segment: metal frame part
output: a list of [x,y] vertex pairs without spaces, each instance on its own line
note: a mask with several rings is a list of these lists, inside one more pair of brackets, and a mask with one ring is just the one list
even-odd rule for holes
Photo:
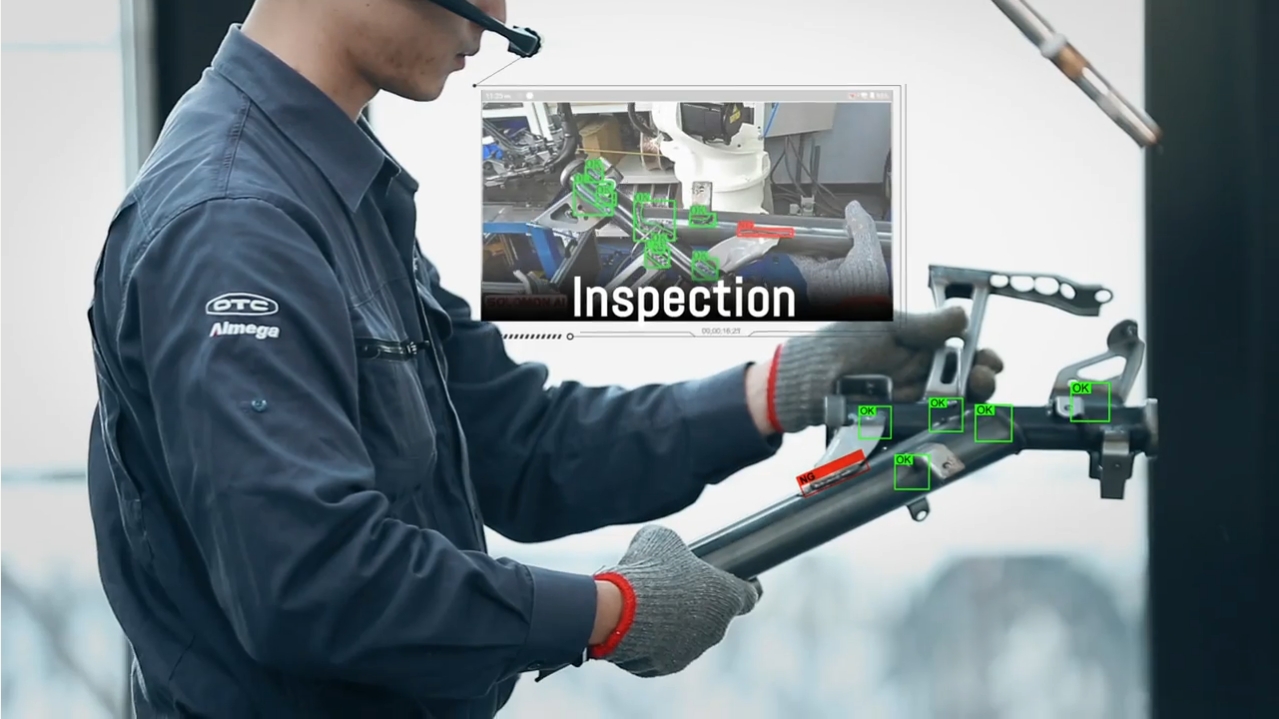
[[963,396],[972,366],[989,298],[996,295],[1048,305],[1079,316],[1098,316],[1102,305],[1113,299],[1110,291],[1098,285],[1084,285],[1061,276],[1042,273],[1010,273],[941,266],[930,266],[929,285],[933,292],[935,303],[940,308],[947,300],[966,299],[972,302],[968,329],[960,339],[961,347],[945,347],[937,351],[924,394],[929,397]]
[[[1108,333],[1109,352],[1064,367],[1057,377],[1047,406],[1013,406],[1006,414],[982,412],[983,431],[1000,439],[978,439],[978,408],[948,401],[944,406],[930,406],[929,398],[965,396],[958,388],[966,386],[988,299],[994,294],[1036,302],[1078,315],[1097,315],[1111,293],[1100,286],[1082,285],[1058,276],[1038,274],[1057,283],[1054,293],[1012,287],[1008,274],[948,267],[931,267],[931,281],[937,305],[958,296],[974,300],[963,353],[939,352],[934,358],[930,384],[921,403],[891,404],[892,382],[884,376],[841,377],[827,399],[825,414],[828,448],[818,465],[861,450],[871,466],[853,478],[815,493],[802,492],[693,543],[692,551],[707,562],[747,580],[904,506],[917,522],[931,515],[928,495],[996,462],[1026,450],[1084,451],[1089,454],[1089,476],[1098,480],[1102,499],[1122,499],[1137,454],[1155,457],[1158,449],[1157,401],[1151,398],[1142,407],[1108,406],[1079,402],[1072,412],[1060,412],[1060,397],[1070,398],[1070,384],[1079,370],[1115,356],[1125,359],[1125,370],[1112,381],[1111,400],[1123,401],[1130,392],[1145,350],[1134,321],[1121,321]],[[892,436],[877,440],[874,433],[880,414],[862,418],[861,406],[892,407]],[[884,459],[888,455],[913,455],[908,467]],[[905,492],[897,489],[904,476],[921,486]],[[922,467],[913,457],[929,457]],[[1079,291],[1061,293],[1066,285]]]
[[[843,218],[824,218],[720,212],[715,213],[715,224],[707,225],[691,220],[689,209],[673,211],[670,217],[650,218],[650,222],[662,228],[675,230],[678,240],[671,254],[672,268],[690,278],[692,261],[686,251],[690,246],[711,247],[739,235],[739,223],[750,222],[759,227],[784,228],[791,231],[782,242],[787,253],[824,257],[844,257],[853,247]],[[622,189],[622,174],[604,160],[605,172],[593,172],[582,163],[568,166],[561,175],[562,182],[577,172],[587,172],[596,181],[613,180],[617,198],[611,216],[580,216],[573,211],[574,197],[566,196],[550,206],[530,224],[558,233],[577,234],[596,231],[609,224],[616,226],[629,236],[635,233],[635,220],[632,214],[634,197]],[[663,270],[647,270],[643,271],[643,256],[639,255],[618,272],[608,286],[610,290],[622,285],[639,287],[652,283]],[[892,263],[892,223],[877,222],[877,234],[886,262]],[[577,201],[602,206],[587,183],[576,187]]]

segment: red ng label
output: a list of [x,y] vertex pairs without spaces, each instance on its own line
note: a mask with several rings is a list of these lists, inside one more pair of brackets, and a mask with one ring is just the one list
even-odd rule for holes
[[859,450],[827,463],[810,471],[796,477],[802,496],[809,496],[860,475],[868,471],[870,467],[863,450]]

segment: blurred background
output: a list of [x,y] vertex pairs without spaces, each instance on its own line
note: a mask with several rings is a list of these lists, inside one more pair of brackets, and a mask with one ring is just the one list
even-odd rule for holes
[[[479,296],[480,258],[474,249],[482,183],[470,138],[481,133],[477,83],[608,85],[660,84],[694,77],[702,84],[899,84],[905,86],[902,238],[908,249],[908,308],[925,308],[928,264],[1059,274],[1115,291],[1102,319],[1081,319],[1028,303],[992,301],[983,338],[1008,364],[995,402],[1042,403],[1059,368],[1103,351],[1106,332],[1119,319],[1147,320],[1145,157],[1138,148],[1039,55],[989,1],[870,0],[832,8],[820,0],[787,2],[785,41],[774,6],[650,0],[641,12],[575,0],[547,4],[510,1],[511,16],[555,40],[556,51],[511,66],[496,38],[438,102],[422,105],[381,97],[370,107],[371,121],[393,153],[421,181],[419,237],[449,289],[474,302]],[[679,676],[645,681],[597,664],[519,687],[503,717],[874,717],[881,719],[1133,719],[1152,715],[1147,652],[1147,466],[1142,457],[1123,502],[1101,501],[1084,456],[1037,454],[1012,458],[937,496],[927,522],[892,515],[761,577],[768,595],[750,619],[736,623],[724,644]],[[129,717],[125,676],[127,649],[99,585],[82,465],[96,389],[85,321],[94,264],[108,221],[164,116],[249,4],[130,0],[10,0],[3,29],[3,391],[2,504],[3,714],[16,719]],[[553,379],[627,385],[688,379],[768,354],[773,341],[743,338],[688,346],[685,340],[511,343],[512,356],[550,365]],[[1145,14],[1140,0],[1039,0],[1034,5],[1081,48],[1127,96],[1142,105]],[[690,541],[794,492],[793,477],[811,466],[824,448],[819,430],[790,438],[776,457],[706,492],[701,502],[667,522]],[[635,528],[625,526],[532,547],[492,537],[492,551],[532,564],[588,573],[617,559]],[[609,48],[627,62],[583,63],[573,55],[598,51],[601,15],[610,19]],[[748,38],[771,38],[763,50],[741,51]],[[649,18],[672,18],[659,31]]]

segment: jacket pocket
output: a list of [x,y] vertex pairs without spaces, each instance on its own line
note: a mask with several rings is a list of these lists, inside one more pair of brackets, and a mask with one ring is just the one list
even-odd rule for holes
[[392,499],[407,496],[431,474],[437,459],[436,430],[423,389],[418,355],[423,349],[423,343],[369,338],[356,339],[358,362],[360,431],[376,470],[378,487]]
[[114,394],[106,388],[101,388],[98,410],[98,420],[107,462],[119,505],[122,526],[127,541],[134,557],[145,570],[150,571],[154,565],[154,555],[146,525],[143,492],[138,483],[123,462],[121,447],[121,432],[127,425],[122,421],[118,403]]

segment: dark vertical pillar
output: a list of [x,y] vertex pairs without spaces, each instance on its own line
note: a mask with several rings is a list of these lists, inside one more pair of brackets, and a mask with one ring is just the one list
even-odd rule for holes
[[244,21],[252,4],[252,0],[156,0],[152,5],[155,50],[156,54],[155,81],[157,96],[156,111],[158,115],[155,127],[159,128],[180,97],[198,81],[204,69],[208,66],[230,25]]
[[209,64],[231,24],[243,22],[254,0],[152,0],[150,10],[154,32],[153,45],[155,49],[154,82],[156,96],[153,111],[156,115],[153,126],[157,131],[182,95],[198,81],[203,71]]
[[1279,291],[1279,132],[1279,51],[1273,35],[1279,27],[1279,3],[1269,0],[1222,0],[1218,2],[1146,0],[1147,109],[1165,131],[1164,147],[1149,152],[1147,181],[1149,393],[1160,400],[1161,450],[1150,477],[1150,580],[1153,710],[1155,719],[1279,716],[1279,670],[1276,625],[1279,579],[1279,467],[1274,448],[1279,437],[1279,415],[1274,410],[1279,382],[1279,311],[1275,298]]

